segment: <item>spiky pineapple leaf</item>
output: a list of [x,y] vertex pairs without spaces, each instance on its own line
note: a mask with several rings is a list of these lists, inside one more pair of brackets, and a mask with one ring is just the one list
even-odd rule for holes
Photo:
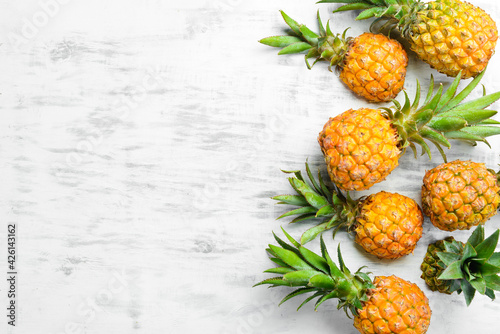
[[313,299],[323,295],[323,292],[319,291],[304,300],[299,306],[297,309],[297,311],[310,301]]
[[279,195],[271,198],[272,199],[280,202],[277,203],[280,204],[285,204],[299,206],[305,206],[310,204],[305,200],[306,199],[302,196],[298,195]]
[[283,280],[290,282],[292,286],[303,286],[308,284],[311,277],[312,276],[316,274],[314,273],[318,273],[317,271],[312,269],[307,269],[309,270],[299,270],[287,273],[283,276]]
[[498,243],[499,238],[500,230],[497,230],[491,235],[478,245],[475,248],[475,249],[477,253],[477,258],[482,259],[481,263],[485,263],[493,254]]
[[448,266],[438,278],[438,279],[443,280],[461,279],[465,277],[464,276],[462,269],[461,271],[461,261],[455,261]]
[[500,277],[499,277],[496,275],[490,275],[492,276],[487,276],[484,278],[486,282],[487,287],[491,289],[496,291],[500,291]]
[[469,281],[469,282],[475,290],[479,292],[480,294],[484,295],[486,291],[486,283],[484,279],[482,278],[476,278]]
[[324,258],[304,247],[299,247],[299,250],[304,259],[318,270],[319,270],[326,274],[329,274],[329,268],[328,264]]
[[350,275],[350,271],[349,270],[346,266],[342,256],[340,248],[340,244],[339,243],[337,252],[338,256],[338,259],[340,267],[340,269],[344,274],[349,275]]
[[463,291],[466,302],[466,305],[469,306],[474,297],[476,289],[475,291],[474,287],[466,280],[461,280],[461,290]]
[[496,252],[492,254],[492,256],[488,259],[487,263],[488,263],[497,267],[500,267],[500,252]]
[[299,37],[293,36],[288,36],[284,35],[286,36],[272,36],[261,39],[259,42],[266,45],[274,47],[285,47],[295,43],[302,42],[302,41]]
[[293,31],[293,32],[299,36],[301,36],[300,26],[297,22],[287,15],[284,11],[280,10],[280,12],[283,18],[286,23]]
[[476,250],[470,243],[467,242],[465,245],[462,256],[462,264],[463,264],[465,260],[478,256],[477,248],[476,246]]
[[334,208],[329,204],[328,204],[319,209],[316,213],[316,217],[331,217],[336,214],[336,209]]
[[303,233],[300,241],[302,245],[303,245],[314,239],[320,234],[328,229],[328,223],[326,222],[310,228]]
[[298,208],[287,212],[278,217],[277,219],[281,219],[290,216],[295,215],[299,215],[312,213],[315,217],[317,211],[314,207],[308,206],[303,206],[305,207]]
[[268,284],[275,286],[290,286],[290,282],[284,281],[282,277],[272,277],[274,278],[269,278],[264,280],[260,282],[255,284],[253,287],[261,285]]
[[317,309],[321,304],[327,300],[340,297],[337,291],[333,291],[323,296],[322,298],[318,299],[315,305],[315,310],[317,310]]
[[[287,265],[289,264],[287,264],[282,260],[278,258],[274,257],[270,257],[270,260],[277,264],[279,266],[283,267],[287,267],[292,268]],[[268,252],[270,251],[268,250],[267,250]]]
[[492,289],[488,288],[487,287],[485,294],[487,296],[492,300],[495,300],[496,297],[494,291]]
[[458,75],[457,75],[452,83],[445,92],[440,99],[437,105],[436,104],[436,109],[437,113],[440,113],[441,109],[449,103],[451,99],[455,96],[457,89],[461,80],[462,72],[460,71]]
[[335,288],[335,283],[331,276],[323,274],[318,274],[311,277],[309,282],[310,286],[323,289],[331,290]]
[[305,288],[300,288],[293,291],[286,296],[280,301],[279,305],[280,305],[292,298],[297,296],[303,294],[315,291],[317,290],[315,288],[303,287]]
[[298,270],[304,270],[313,269],[312,267],[300,258],[297,254],[292,251],[281,248],[273,245],[269,245],[273,252],[286,263],[292,267]]
[[452,263],[460,260],[460,255],[456,254],[457,253],[443,252],[438,252],[437,255],[443,262],[446,266],[448,266]]
[[322,189],[320,186],[316,181],[311,171],[308,163],[306,161],[305,167],[306,165],[306,172],[313,187],[316,191],[317,192],[323,195],[325,195],[322,193]]
[[282,55],[298,53],[311,49],[312,47],[309,43],[303,42],[296,42],[285,47],[278,52],[278,55]]
[[441,112],[444,112],[453,109],[457,106],[471,93],[481,80],[484,75],[485,71],[483,71],[469,83],[466,87],[450,100],[447,104],[443,106]]
[[[282,232],[283,232],[292,245],[297,248],[301,245],[285,230],[282,226],[281,228]],[[276,236],[275,234],[275,238],[280,239]]]
[[[297,248],[294,247],[290,245],[284,241],[280,238],[273,232],[273,234],[274,238],[283,249],[293,252],[298,255],[300,255],[300,253]],[[278,257],[280,256],[277,253],[276,254],[272,248],[271,250],[273,256]]]
[[431,128],[437,131],[445,132],[450,131],[455,131],[459,130],[463,128],[468,124],[466,120],[462,117],[452,116],[445,117],[434,117],[426,124]]
[[290,220],[290,224],[296,223],[307,220],[311,219],[315,219],[316,218],[315,213],[310,213],[312,214],[304,214],[297,217],[291,221]]
[[487,262],[481,265],[480,266],[480,272],[483,278],[484,277],[494,275],[500,273],[500,267],[493,265]]
[[463,103],[453,108],[454,111],[461,111],[472,110],[483,109],[489,106],[500,98],[500,92],[497,92],[492,94],[488,95],[482,97],[469,102]]
[[277,267],[275,268],[271,268],[264,271],[266,273],[282,274],[283,275],[294,271],[294,269],[287,267]]
[[497,114],[497,111],[480,109],[475,109],[473,110],[454,110],[439,114],[440,117],[458,117],[464,119],[469,125],[473,125],[478,124],[484,121]]
[[467,241],[470,244],[474,247],[477,247],[480,243],[484,241],[485,236],[484,233],[484,229],[483,225],[478,225],[478,226],[473,232]]

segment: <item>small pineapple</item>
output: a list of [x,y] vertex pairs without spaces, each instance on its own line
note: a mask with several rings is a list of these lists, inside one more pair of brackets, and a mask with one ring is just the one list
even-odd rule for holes
[[301,243],[304,244],[315,238],[319,234],[330,229],[334,229],[334,234],[343,227],[355,234],[355,240],[365,251],[380,258],[391,259],[396,259],[412,253],[422,235],[423,214],[419,206],[414,200],[396,193],[380,192],[354,201],[348,195],[344,196],[339,189],[329,190],[318,171],[318,181],[315,180],[306,162],[306,169],[311,186],[306,182],[299,171],[286,172],[294,173],[295,177],[288,178],[297,195],[283,195],[272,197],[281,204],[295,205],[301,207],[282,214],[278,219],[294,215],[299,215],[291,223],[311,219],[320,218],[324,221],[308,230],[301,236]]
[[267,250],[272,261],[280,266],[264,271],[281,275],[265,280],[255,285],[269,284],[273,287],[281,286],[296,287],[294,291],[284,297],[280,304],[296,296],[307,293],[313,293],[298,307],[300,308],[312,299],[317,298],[315,309],[328,299],[336,298],[339,300],[338,309],[343,308],[349,317],[349,311],[354,317],[354,327],[362,334],[385,333],[410,333],[419,334],[426,333],[430,324],[431,310],[427,298],[417,285],[395,276],[376,276],[373,280],[360,268],[356,273],[351,273],[344,263],[339,246],[338,251],[338,259],[339,265],[335,264],[328,253],[324,242],[321,237],[321,256],[302,246],[283,230],[291,245],[274,235],[281,248],[271,244]]
[[423,262],[421,265],[422,277],[432,291],[438,291],[442,293],[451,294],[456,291],[459,295],[463,290],[467,306],[471,303],[476,291],[483,295],[487,296],[493,300],[496,297],[494,291],[500,291],[500,278],[497,273],[500,273],[500,252],[494,252],[498,242],[500,230],[495,231],[492,235],[485,239],[484,234],[484,228],[481,224],[474,231],[466,243],[460,242],[451,237],[441,240],[429,245]]
[[484,224],[489,218],[496,214],[500,203],[500,185],[497,175],[492,171],[487,169],[484,164],[457,160],[452,162],[442,164],[426,172],[423,182],[422,191],[422,204],[424,212],[430,219],[434,226],[446,231],[467,230],[480,224]]
[[388,25],[399,30],[404,38],[408,40],[411,48],[417,55],[421,59],[440,72],[453,77],[457,76],[460,71],[463,78],[475,77],[484,71],[494,52],[498,36],[496,24],[484,10],[469,3],[458,0],[438,0],[425,3],[419,0],[393,0],[389,1],[371,0],[323,0],[319,3],[348,3],[333,12],[363,9],[356,19],[379,18],[376,22],[386,20]]
[[386,178],[398,164],[399,158],[409,146],[417,158],[416,145],[420,145],[430,158],[431,154],[426,140],[432,142],[439,150],[446,162],[446,158],[442,146],[451,147],[449,139],[456,139],[474,144],[478,141],[486,142],[485,137],[500,134],[500,122],[489,119],[498,112],[484,109],[500,98],[500,92],[484,96],[475,100],[462,103],[465,98],[477,85],[484,74],[483,72],[458,94],[456,94],[460,78],[460,73],[444,94],[442,85],[434,96],[433,91],[434,83],[431,76],[431,84],[425,102],[419,108],[420,88],[418,81],[415,100],[412,105],[405,91],[405,101],[403,105],[394,100],[394,106],[390,108],[349,110],[329,120],[319,134],[318,141],[326,161],[328,172],[332,181],[342,190],[365,190]]
[[[292,35],[286,36],[274,36],[263,39],[259,42],[270,46],[283,48],[278,54],[290,54],[308,51],[305,57],[306,65],[310,68],[319,60],[329,61],[330,67],[337,66],[340,71],[340,79],[355,93],[371,102],[391,101],[402,89],[404,84],[408,59],[407,55],[400,43],[381,34],[365,33],[355,38],[346,38],[345,33],[333,35],[328,22],[325,29],[318,14],[318,21],[320,29],[320,34],[316,34],[305,26],[299,24],[281,11],[283,18],[292,30]],[[317,58],[311,66],[307,60],[311,58]]]

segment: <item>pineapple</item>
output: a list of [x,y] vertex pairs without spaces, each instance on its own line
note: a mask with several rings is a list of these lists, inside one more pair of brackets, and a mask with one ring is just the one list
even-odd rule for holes
[[442,230],[451,231],[469,229],[480,224],[484,224],[489,218],[496,214],[500,203],[500,184],[497,176],[493,171],[486,169],[485,164],[468,161],[457,160],[452,162],[442,164],[426,172],[423,182],[422,191],[422,205],[425,214],[430,217],[432,224]]
[[295,205],[301,207],[282,214],[278,219],[294,215],[299,215],[292,221],[293,223],[310,219],[321,218],[323,222],[307,230],[301,237],[301,243],[305,244],[326,230],[333,229],[335,234],[340,228],[345,228],[354,233],[356,242],[367,252],[380,258],[391,259],[396,259],[412,253],[422,235],[423,214],[419,206],[414,200],[396,193],[381,192],[353,201],[347,193],[345,197],[339,189],[329,189],[318,171],[318,181],[315,180],[306,162],[306,169],[310,184],[306,183],[299,170],[286,173],[294,173],[296,177],[290,177],[289,181],[298,195],[283,195],[272,197],[281,204]]
[[308,293],[313,293],[298,307],[300,308],[312,299],[317,298],[315,309],[328,299],[336,298],[339,300],[338,309],[342,308],[349,317],[349,311],[354,317],[354,327],[361,333],[369,334],[376,333],[412,333],[417,334],[426,333],[430,324],[431,312],[427,298],[417,285],[395,276],[376,276],[373,280],[360,268],[356,273],[351,273],[344,263],[339,246],[338,253],[338,259],[339,265],[335,264],[328,253],[323,239],[320,240],[322,257],[302,246],[283,230],[291,245],[274,235],[280,246],[270,245],[267,250],[272,259],[279,267],[264,271],[280,275],[263,281],[255,285],[269,284],[273,287],[282,286],[296,287],[296,289],[283,298],[280,304],[296,296]]
[[[325,29],[318,14],[318,21],[320,29],[320,34],[316,34],[305,26],[299,24],[281,11],[283,18],[292,30],[292,34],[288,36],[275,36],[262,39],[261,43],[275,47],[284,47],[278,54],[288,54],[308,51],[305,57],[306,65],[310,68],[319,60],[329,61],[329,69],[336,65],[340,71],[340,79],[355,93],[371,102],[391,101],[402,89],[404,84],[408,59],[407,55],[400,43],[381,34],[365,33],[355,38],[345,38],[346,31],[342,34],[333,35],[328,22]],[[311,66],[307,60],[311,58],[317,58]]]
[[431,152],[426,140],[432,142],[437,148],[446,162],[446,157],[441,146],[452,147],[448,139],[456,139],[474,144],[479,141],[487,142],[485,137],[500,134],[500,122],[489,119],[498,112],[484,109],[500,98],[500,92],[484,96],[469,102],[461,103],[465,98],[477,85],[485,72],[473,79],[460,93],[456,94],[460,78],[460,73],[447,90],[443,93],[443,86],[433,95],[434,82],[431,76],[431,84],[425,102],[419,108],[420,88],[418,81],[415,100],[412,105],[405,91],[404,106],[393,99],[394,106],[390,108],[349,110],[329,120],[319,134],[318,141],[326,161],[329,175],[332,181],[342,190],[365,190],[385,179],[398,164],[399,158],[409,146],[417,156],[416,145],[420,145],[430,158]]
[[474,297],[476,291],[483,295],[487,296],[493,300],[496,297],[494,291],[500,291],[500,278],[497,273],[500,273],[500,252],[494,252],[498,242],[499,234],[499,229],[486,239],[484,237],[484,228],[481,224],[475,230],[466,243],[460,242],[451,237],[441,240],[429,245],[423,262],[421,265],[422,277],[432,291],[438,291],[442,293],[451,294],[456,291],[459,295],[463,290],[467,306],[470,304]]
[[483,72],[494,52],[498,36],[496,24],[485,11],[469,3],[458,0],[437,0],[426,3],[416,0],[323,0],[319,3],[348,3],[333,12],[363,9],[356,19],[364,19],[375,17],[386,22],[390,28],[397,28],[409,43],[411,48],[417,55],[421,59],[440,72],[453,77],[457,76],[460,71],[463,78],[475,77]]

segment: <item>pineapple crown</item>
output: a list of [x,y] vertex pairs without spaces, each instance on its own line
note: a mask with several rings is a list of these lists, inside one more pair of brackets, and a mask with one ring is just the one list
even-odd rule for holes
[[321,0],[316,3],[339,3],[346,4],[333,11],[333,13],[354,10],[361,10],[361,12],[356,18],[356,20],[361,20],[375,17],[377,18],[372,24],[372,28],[380,21],[387,21],[388,24],[393,27],[397,26],[400,27],[403,34],[407,34],[409,26],[421,10],[427,5],[419,0]]
[[495,231],[492,235],[485,239],[484,232],[484,228],[481,224],[474,231],[465,244],[452,239],[444,240],[444,246],[446,251],[436,253],[440,260],[437,265],[445,269],[438,278],[440,280],[445,280],[449,281],[449,292],[457,291],[459,294],[463,291],[467,306],[469,306],[474,297],[476,291],[494,300],[495,296],[494,291],[500,291],[500,252],[495,252],[499,237],[500,230]]
[[313,299],[317,298],[315,309],[328,299],[336,298],[339,300],[338,309],[342,308],[349,317],[349,310],[352,315],[357,315],[357,310],[362,308],[362,302],[368,301],[367,290],[375,288],[367,273],[362,271],[363,267],[359,268],[355,273],[351,273],[344,263],[339,246],[338,251],[338,265],[331,259],[322,237],[320,241],[321,249],[321,256],[302,246],[283,229],[282,229],[290,244],[273,234],[279,246],[269,244],[268,252],[272,261],[276,263],[278,267],[269,269],[264,272],[282,275],[261,281],[253,286],[268,284],[272,287],[281,286],[299,287],[284,297],[280,304],[294,297],[307,293],[314,293],[305,299],[298,309]]
[[490,145],[485,138],[491,136],[500,134],[500,122],[491,119],[498,111],[484,109],[500,98],[500,92],[487,95],[483,85],[483,96],[474,100],[462,103],[463,101],[479,83],[485,72],[485,70],[457,94],[457,89],[461,79],[461,71],[445,92],[442,83],[434,94],[434,80],[432,74],[428,93],[423,104],[419,107],[420,95],[420,85],[418,81],[415,98],[412,104],[406,92],[404,105],[393,99],[393,106],[389,108],[380,108],[385,111],[385,116],[390,119],[397,130],[400,138],[401,147],[403,151],[409,146],[417,157],[416,145],[420,145],[422,149],[422,155],[426,153],[431,158],[430,149],[426,141],[432,142],[437,148],[446,162],[446,156],[442,147],[451,148],[450,139],[460,140],[475,145],[480,141]]
[[[347,51],[349,43],[353,39],[345,37],[347,29],[341,34],[333,34],[329,25],[329,21],[327,22],[326,29],[323,25],[318,11],[317,17],[320,33],[318,34],[314,32],[304,25],[298,23],[282,11],[280,11],[285,21],[291,29],[290,35],[278,36],[273,36],[261,39],[259,42],[263,44],[275,47],[282,47],[278,55],[300,53],[305,51],[309,51],[305,56],[305,60],[306,64],[309,69],[319,60],[324,60],[329,61],[329,70],[333,66],[341,64]],[[316,58],[312,65],[308,62],[312,58]]]
[[295,195],[280,195],[271,198],[280,202],[277,203],[298,206],[300,207],[287,212],[276,218],[279,219],[290,216],[297,215],[291,222],[292,223],[318,218],[323,219],[321,223],[309,229],[303,233],[300,240],[301,244],[305,244],[315,238],[323,232],[330,229],[334,228],[333,237],[341,227],[346,227],[349,231],[354,225],[357,212],[357,203],[360,201],[355,201],[350,198],[349,194],[343,195],[340,189],[333,184],[333,191],[326,185],[319,170],[317,181],[314,177],[306,161],[306,170],[309,180],[309,184],[303,177],[301,171],[282,171],[286,173],[293,173],[294,177],[289,178],[290,184],[297,194]]

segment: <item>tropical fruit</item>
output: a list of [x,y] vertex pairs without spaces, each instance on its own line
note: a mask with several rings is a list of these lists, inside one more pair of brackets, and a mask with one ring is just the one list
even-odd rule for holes
[[486,168],[484,164],[470,161],[458,160],[442,164],[426,172],[423,180],[422,193],[422,205],[425,214],[430,217],[432,224],[442,230],[451,231],[458,230],[467,230],[480,224],[484,224],[489,218],[496,214],[500,203],[500,185],[498,181],[498,175]]
[[347,315],[351,313],[354,317],[354,327],[361,333],[367,334],[380,333],[412,333],[417,334],[426,333],[430,324],[431,312],[427,298],[417,285],[395,276],[377,276],[372,280],[361,268],[352,274],[344,263],[339,246],[338,253],[338,266],[331,258],[321,238],[321,256],[302,246],[283,230],[291,244],[287,243],[275,235],[276,240],[280,246],[270,245],[267,250],[271,260],[279,265],[264,272],[281,275],[263,281],[255,285],[287,286],[297,288],[283,298],[280,304],[296,296],[308,293],[312,294],[299,306],[299,309],[310,300],[317,298],[315,309],[327,300],[334,298],[338,299],[338,309],[343,308]]
[[500,291],[500,278],[497,273],[500,273],[500,252],[494,252],[498,242],[499,234],[500,230],[495,231],[492,235],[485,239],[484,234],[484,227],[480,225],[474,231],[466,243],[460,242],[451,237],[436,242],[429,245],[421,267],[422,273],[422,277],[432,291],[436,291],[447,294],[451,294],[456,291],[459,295],[463,291],[467,306],[471,303],[476,291],[483,295],[487,296],[493,300],[496,297],[494,291]]
[[419,107],[420,87],[417,81],[416,99],[411,103],[406,92],[403,106],[394,99],[392,108],[371,109],[367,108],[347,111],[329,120],[319,135],[318,140],[325,159],[331,180],[342,190],[366,190],[376,183],[385,179],[398,164],[399,158],[409,146],[417,158],[416,144],[431,158],[431,152],[426,140],[433,143],[446,161],[442,146],[451,148],[450,139],[456,139],[474,144],[479,141],[486,142],[485,137],[500,134],[500,122],[489,119],[498,112],[484,109],[500,98],[500,92],[487,95],[468,102],[462,103],[465,98],[477,85],[485,72],[473,80],[460,93],[456,94],[460,78],[459,74],[444,93],[441,85],[435,95],[433,91],[434,83],[432,77],[430,87],[423,105]]
[[333,12],[338,12],[350,10],[363,10],[356,19],[378,18],[376,22],[381,20],[385,22],[384,26],[398,29],[402,35],[409,43],[411,48],[417,55],[421,59],[440,72],[455,77],[460,71],[463,78],[475,77],[484,71],[490,59],[494,53],[498,35],[496,24],[484,10],[469,3],[458,0],[438,0],[425,3],[419,0],[323,0],[319,3],[347,3]]
[[396,193],[381,192],[356,200],[352,200],[347,193],[346,197],[337,187],[329,190],[318,171],[318,181],[314,178],[307,163],[306,168],[309,179],[309,183],[303,178],[300,171],[290,171],[286,173],[294,173],[296,177],[290,177],[289,182],[296,191],[297,195],[283,195],[272,197],[281,204],[295,205],[300,207],[282,215],[277,219],[294,215],[299,215],[291,222],[296,222],[318,218],[322,219],[321,223],[307,230],[301,237],[301,243],[305,244],[326,230],[333,229],[335,234],[340,228],[344,228],[354,233],[356,242],[367,252],[380,258],[391,259],[396,259],[412,253],[422,235],[423,215],[419,206],[414,200]]
[[[407,54],[400,43],[381,34],[365,33],[355,38],[345,38],[346,31],[341,35],[332,33],[328,22],[325,29],[318,14],[318,20],[320,31],[318,35],[303,25],[299,24],[283,12],[281,12],[284,19],[291,29],[290,35],[284,36],[275,36],[264,38],[259,42],[274,47],[283,47],[279,54],[290,54],[308,51],[305,57],[308,68],[312,67],[317,61],[322,60],[328,61],[331,67],[337,66],[340,73],[340,79],[355,93],[371,102],[390,101],[401,91],[404,85],[408,60]],[[311,66],[308,61],[311,57],[316,59]]]

